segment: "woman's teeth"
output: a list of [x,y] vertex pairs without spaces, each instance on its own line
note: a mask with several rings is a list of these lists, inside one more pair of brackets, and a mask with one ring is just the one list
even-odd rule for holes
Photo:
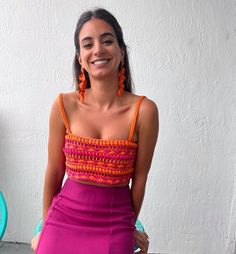
[[96,60],[98,61],[94,61],[93,64],[97,65],[106,63],[110,60]]

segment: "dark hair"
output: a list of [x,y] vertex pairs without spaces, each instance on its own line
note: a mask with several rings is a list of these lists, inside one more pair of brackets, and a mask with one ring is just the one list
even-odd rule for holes
[[[73,75],[74,74],[76,90],[79,90],[79,82],[80,84],[79,75],[81,70],[81,66],[76,55],[80,53],[79,36],[79,34],[83,25],[87,22],[93,18],[95,18],[103,20],[109,24],[113,29],[114,31],[120,48],[123,49],[125,55],[124,56],[125,79],[124,84],[124,90],[129,91],[127,92],[132,92],[132,82],[129,63],[128,55],[127,51],[127,47],[124,41],[123,37],[123,33],[121,28],[118,22],[114,16],[109,12],[106,10],[102,8],[96,8],[96,9],[84,12],[80,17],[77,23],[76,28],[74,35],[74,42],[76,51],[73,63],[74,71]],[[87,88],[91,87],[88,73],[85,70],[85,75],[87,82]],[[120,65],[119,68],[120,70]]]

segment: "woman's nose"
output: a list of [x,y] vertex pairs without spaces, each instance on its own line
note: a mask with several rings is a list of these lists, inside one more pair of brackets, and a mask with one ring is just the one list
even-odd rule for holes
[[94,54],[98,55],[103,53],[104,52],[104,48],[102,43],[98,42],[97,41],[94,45]]

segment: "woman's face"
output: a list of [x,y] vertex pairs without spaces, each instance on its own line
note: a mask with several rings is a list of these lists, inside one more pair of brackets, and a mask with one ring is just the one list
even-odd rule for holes
[[124,57],[124,52],[119,46],[115,33],[113,29],[109,24],[102,20],[94,18],[83,25],[81,30],[79,34],[80,54],[78,56],[79,61],[81,65],[89,74],[90,80],[95,79],[101,79],[113,76],[118,74],[118,69],[120,64]]

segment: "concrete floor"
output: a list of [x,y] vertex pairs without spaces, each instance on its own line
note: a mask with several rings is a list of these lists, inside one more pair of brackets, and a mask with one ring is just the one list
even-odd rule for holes
[[31,254],[35,253],[31,250],[30,244],[17,243],[13,243],[5,242],[1,241],[0,244],[0,253],[3,254]]

